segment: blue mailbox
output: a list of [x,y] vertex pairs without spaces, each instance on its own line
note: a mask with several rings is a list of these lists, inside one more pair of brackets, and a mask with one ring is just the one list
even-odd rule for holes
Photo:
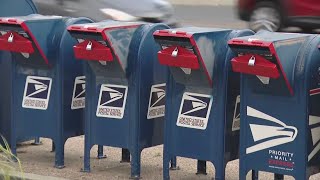
[[155,30],[169,28],[161,24],[148,24],[133,22],[104,21],[97,23],[70,26],[68,29],[72,36],[79,40],[79,44],[74,46],[74,52],[77,59],[86,60],[85,72],[86,80],[86,102],[85,115],[86,113],[85,140],[84,171],[90,172],[90,149],[96,144],[123,148],[122,160],[126,161],[130,161],[130,153],[132,158],[131,165],[131,178],[137,179],[140,178],[140,161],[141,151],[146,148],[158,145],[163,143],[163,123],[165,108],[166,68],[161,66],[157,60],[157,53],[160,48],[154,41],[152,35]]
[[167,84],[164,151],[163,172],[164,179],[170,179],[168,166],[169,160],[173,157],[178,156],[198,159],[198,173],[206,174],[206,161],[210,161],[214,164],[216,172],[215,179],[224,179],[225,175],[225,167],[228,162],[238,158],[239,134],[239,110],[240,96],[239,75],[232,72],[230,61],[233,55],[227,46],[227,42],[230,38],[253,34],[250,30],[236,31],[227,29],[197,28],[191,27],[168,30],[160,30],[154,33],[155,40],[161,45],[162,49],[158,53],[158,58],[161,64],[169,67],[170,73]]
[[[11,16],[22,16],[37,13],[37,10],[32,1],[28,0],[2,0],[0,8],[0,17]],[[12,58],[10,53],[6,52],[0,52],[0,70],[1,74],[0,79],[0,83],[2,84],[0,98],[0,102],[9,102],[12,96],[10,76],[11,76],[11,62],[7,60]],[[10,134],[11,112],[10,106],[4,104],[0,106],[0,133],[11,145],[10,138]],[[29,137],[20,137],[17,141],[29,140]],[[2,33],[0,31],[0,36]],[[2,140],[0,138],[0,143]]]
[[241,80],[241,105],[240,110],[241,114],[240,157],[240,180],[246,180],[246,175],[249,170],[264,171],[275,173],[275,177],[283,179],[283,175],[289,175],[298,180],[308,179],[311,175],[320,172],[320,140],[320,59],[320,53],[318,47],[320,41],[320,37],[316,35],[285,33],[275,33],[262,31],[253,36],[244,37],[232,39],[228,44],[238,56],[232,59],[232,65],[233,71],[242,73]]
[[16,142],[19,137],[42,137],[51,138],[56,146],[56,154],[55,167],[60,168],[64,168],[64,145],[66,140],[71,137],[83,134],[83,129],[84,121],[82,104],[78,102],[73,105],[73,101],[77,100],[76,93],[78,96],[78,84],[81,84],[81,78],[83,75],[82,64],[75,61],[72,47],[76,42],[69,34],[66,29],[67,26],[78,23],[87,23],[92,21],[85,18],[70,18],[55,16],[31,15],[11,18],[0,18],[0,30],[2,34],[0,37],[0,50],[10,52],[12,57],[5,60],[10,62],[9,77],[7,77],[11,85],[12,95],[7,101],[1,102],[12,109],[11,114],[10,140],[13,153],[16,153]]

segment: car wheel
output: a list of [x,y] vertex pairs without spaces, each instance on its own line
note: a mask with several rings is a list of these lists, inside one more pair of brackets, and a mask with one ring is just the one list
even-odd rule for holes
[[275,4],[268,2],[261,2],[263,3],[259,3],[253,11],[251,15],[249,25],[250,29],[251,29],[256,32],[260,30],[276,31],[280,30],[281,26],[281,15],[279,10],[275,5]]

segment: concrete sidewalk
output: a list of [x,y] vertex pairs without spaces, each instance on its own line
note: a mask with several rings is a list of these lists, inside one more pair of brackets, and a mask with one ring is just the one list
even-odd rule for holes
[[232,6],[236,4],[237,0],[167,0],[174,5],[191,5],[189,6],[195,5],[218,6]]
[[[70,180],[128,180],[130,175],[130,163],[120,163],[121,151],[119,148],[103,147],[108,158],[100,160],[96,158],[97,147],[95,145],[91,152],[91,173],[79,172],[83,165],[83,158],[84,140],[83,136],[68,139],[65,148],[65,163],[66,167],[63,169],[57,169],[53,167],[54,161],[54,153],[50,153],[51,147],[51,140],[45,139],[41,139],[44,145],[36,146],[31,146],[29,142],[23,143],[18,149],[18,156],[21,160],[24,172],[28,173],[37,174],[42,176],[32,175],[27,178],[36,177],[31,180],[60,180],[52,177],[62,178]],[[163,151],[162,146],[156,146],[158,147],[148,148],[142,152],[141,171],[142,180],[162,180],[162,167]],[[207,163],[207,169],[208,175],[196,175],[196,160],[192,159],[178,157],[178,163],[180,170],[170,172],[171,180],[208,180],[214,178],[214,168],[212,163]],[[228,163],[226,170],[226,180],[238,180],[239,168],[239,161],[237,160]],[[273,174],[261,172],[259,176],[261,180],[273,180]],[[310,180],[320,180],[320,173],[311,177]],[[285,180],[293,180],[293,178],[285,176]],[[43,176],[51,176],[52,178],[48,177],[43,178]],[[250,179],[249,172],[247,179]]]

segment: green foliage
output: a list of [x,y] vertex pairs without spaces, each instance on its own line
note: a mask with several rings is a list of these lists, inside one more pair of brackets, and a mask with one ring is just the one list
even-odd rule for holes
[[4,180],[11,180],[10,173],[15,172],[22,172],[22,168],[20,160],[12,153],[9,145],[5,138],[2,136],[1,135],[3,142],[4,146],[0,144],[0,177],[4,178]]

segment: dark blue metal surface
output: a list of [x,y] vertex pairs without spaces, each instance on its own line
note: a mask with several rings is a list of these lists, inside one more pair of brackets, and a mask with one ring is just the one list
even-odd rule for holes
[[[270,79],[269,83],[264,84],[254,75],[242,74],[241,79],[241,129],[240,152],[240,180],[246,180],[246,174],[251,170],[264,171],[275,173],[275,178],[283,178],[282,174],[292,176],[296,179],[308,179],[311,175],[319,172],[320,161],[319,157],[320,143],[319,145],[320,133],[320,111],[319,107],[320,97],[320,78],[319,74],[320,70],[319,51],[318,47],[320,39],[317,35],[260,32],[255,35],[236,39],[244,42],[244,45],[233,46],[235,52],[254,54],[268,54],[273,53],[271,61],[277,64],[278,68],[282,73],[278,79]],[[247,48],[250,40],[262,42],[255,47]],[[267,48],[263,53],[259,52],[261,44],[268,44]],[[287,92],[290,85],[292,88],[292,93]],[[284,77],[287,76],[287,85]]]
[[[38,13],[36,8],[32,1],[28,0],[2,0],[0,8],[0,17],[13,16],[21,16]],[[11,76],[11,64],[10,60],[11,58],[11,54],[6,52],[0,52],[0,70],[2,74],[0,77],[0,84],[2,84],[1,92],[0,97],[0,102],[5,102],[9,102],[12,95],[10,76]],[[7,106],[6,103],[2,103],[0,106],[0,133],[11,145],[10,138],[10,133],[11,111],[10,106]],[[19,137],[17,141],[23,141],[31,138],[27,137]]]
[[156,58],[159,47],[154,41],[151,34],[156,30],[168,28],[167,26],[160,24],[152,24],[131,23],[108,21],[87,25],[76,25],[84,27],[97,27],[102,30],[100,36],[94,36],[100,33],[92,32],[81,32],[69,29],[72,35],[77,39],[94,40],[105,43],[112,49],[113,61],[106,62],[92,61],[88,61],[85,66],[86,84],[86,119],[85,142],[84,171],[90,172],[90,149],[96,144],[123,148],[123,162],[130,161],[127,150],[129,150],[131,157],[131,178],[140,178],[140,161],[141,151],[146,148],[162,144],[163,142],[163,120],[164,112],[161,112],[159,117],[155,117],[156,114],[150,114],[152,108],[149,107],[149,103],[157,105],[157,97],[153,94],[161,91],[160,105],[166,105],[161,100],[164,97],[165,85],[153,86],[165,83],[167,74],[165,67],[160,66]]
[[[164,158],[163,167],[163,175],[164,179],[170,179],[169,172],[169,162],[171,158],[178,156],[196,159],[200,160],[198,164],[198,173],[205,173],[205,165],[203,161],[209,161],[213,163],[215,167],[215,179],[224,179],[225,175],[225,167],[228,162],[238,158],[239,132],[238,126],[232,123],[239,121],[237,117],[239,112],[235,114],[235,110],[240,102],[238,98],[240,93],[239,80],[239,76],[231,70],[230,60],[234,54],[227,48],[227,42],[230,38],[254,34],[250,30],[238,31],[234,31],[226,29],[181,28],[177,29],[169,30],[169,34],[177,32],[185,32],[190,38],[189,45],[182,42],[184,38],[172,40],[169,36],[165,38],[156,38],[160,44],[166,44],[170,46],[182,45],[186,47],[192,46],[193,52],[197,55],[199,63],[201,63],[200,69],[189,72],[176,67],[170,67],[170,76],[167,81],[167,94],[165,124]],[[212,82],[205,78],[200,78],[205,71],[208,72]],[[201,108],[197,108],[197,102],[205,106]],[[168,39],[170,43],[166,42]]]
[[65,141],[69,138],[83,134],[84,122],[83,109],[79,108],[75,109],[71,107],[74,93],[74,85],[77,77],[83,76],[82,63],[75,61],[72,49],[72,47],[76,42],[66,30],[66,26],[79,23],[87,23],[92,22],[88,19],[84,18],[72,18],[36,15],[28,15],[30,16],[16,17],[17,22],[16,26],[1,24],[0,31],[14,31],[25,32],[28,39],[32,41],[35,51],[33,54],[11,53],[12,59],[4,59],[12,64],[8,73],[12,76],[8,80],[12,82],[11,87],[13,94],[5,104],[11,108],[11,124],[10,137],[12,152],[16,154],[16,143],[19,137],[45,137],[54,140],[56,154],[55,167],[60,168],[64,168],[64,147]]

